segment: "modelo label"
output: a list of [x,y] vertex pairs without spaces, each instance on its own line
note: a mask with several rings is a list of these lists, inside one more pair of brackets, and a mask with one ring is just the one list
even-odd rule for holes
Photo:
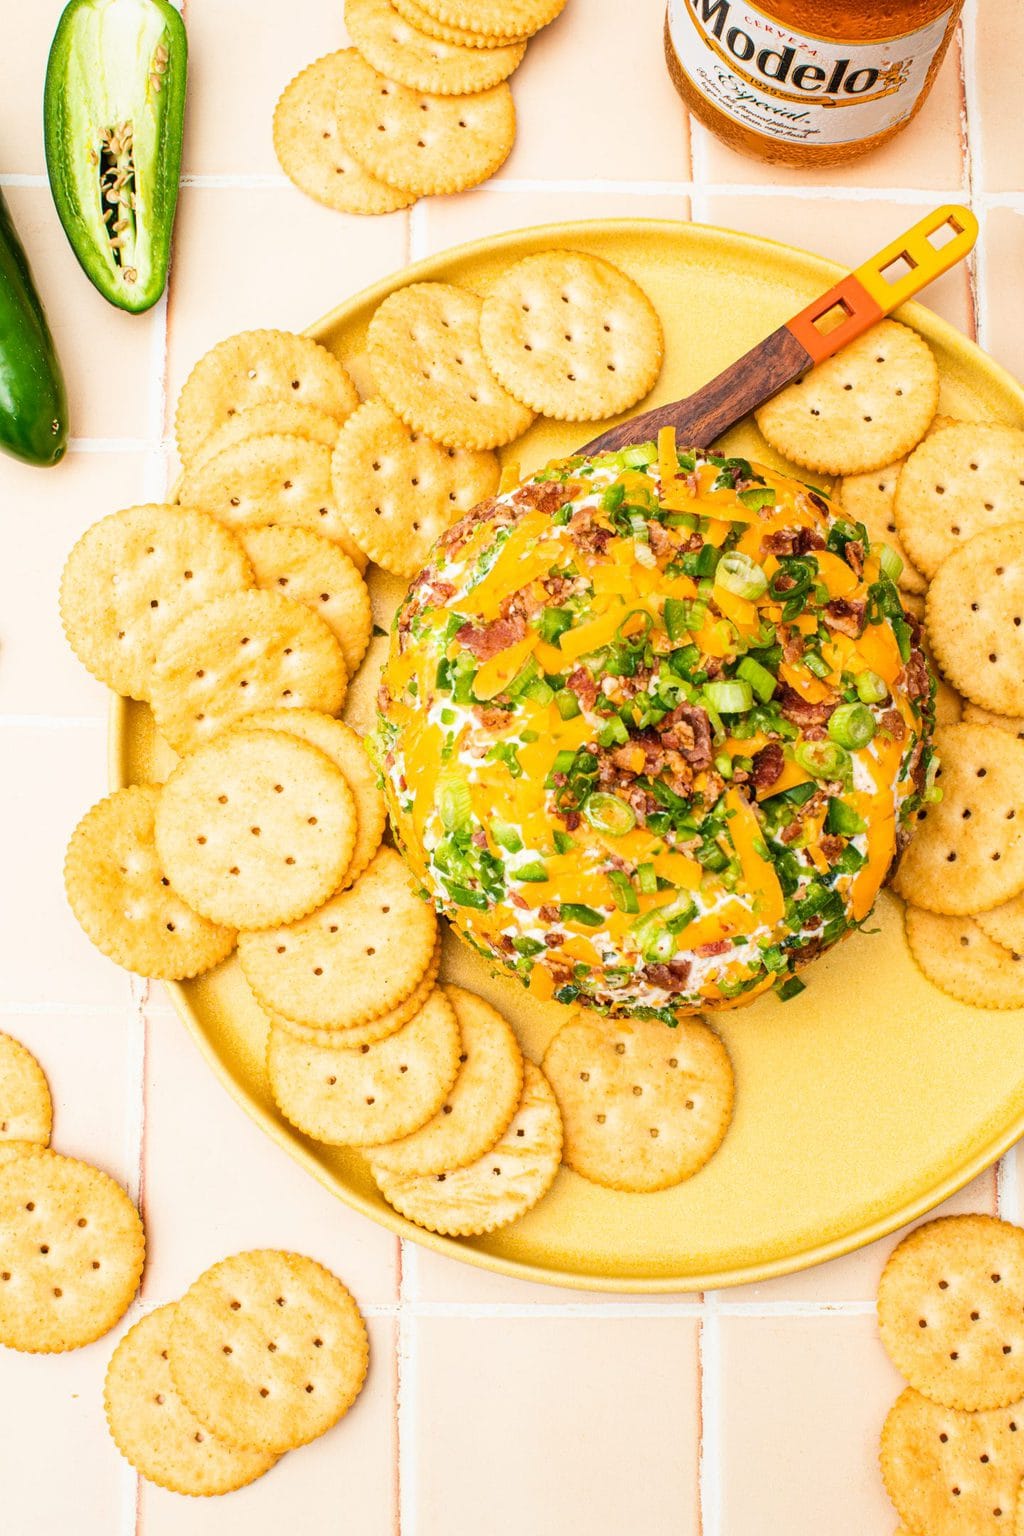
[[692,85],[714,106],[740,124],[763,135],[795,143],[827,145],[859,141],[895,128],[911,114],[925,83],[932,62],[945,36],[952,7],[920,29],[888,40],[861,44],[810,37],[771,19],[754,6],[734,0],[668,0],[668,29],[680,66]]

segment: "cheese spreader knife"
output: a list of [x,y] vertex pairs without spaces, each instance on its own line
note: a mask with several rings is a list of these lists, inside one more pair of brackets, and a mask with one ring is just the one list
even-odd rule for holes
[[657,438],[659,428],[672,426],[680,445],[706,447],[791,382],[836,353],[965,257],[975,244],[979,226],[971,210],[959,205],[946,205],[936,209],[840,281],[693,394],[681,400],[659,406],[607,430],[577,451],[590,455]]

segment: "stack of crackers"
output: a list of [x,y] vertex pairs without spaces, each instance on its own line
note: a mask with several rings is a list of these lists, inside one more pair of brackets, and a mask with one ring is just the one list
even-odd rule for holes
[[[121,1452],[144,1477],[178,1493],[205,1497],[240,1488],[271,1468],[280,1455],[323,1434],[345,1414],[363,1386],[369,1355],[365,1325],[353,1297],[337,1278],[310,1258],[288,1253],[262,1251],[235,1255],[204,1272],[180,1301],[148,1313],[122,1338],[109,1363],[104,1398],[110,1433]],[[25,1352],[50,1353],[79,1348],[101,1338],[123,1318],[139,1288],[145,1256],[145,1234],[138,1211],[122,1188],[98,1168],[51,1151],[52,1099],[43,1069],[23,1044],[0,1033],[0,1344]]]
[[147,1313],[121,1340],[108,1365],[104,1395],[109,1430],[120,1451],[143,1477],[172,1491],[191,1496],[214,1496],[246,1486],[271,1468],[282,1455],[321,1436],[344,1416],[360,1392],[368,1369],[369,1349],[365,1325],[355,1300],[339,1279],[312,1259],[292,1253],[261,1250],[234,1255],[204,1272],[180,1300]]
[[938,371],[927,343],[906,327],[888,320],[770,401],[756,416],[767,441],[794,462],[842,478],[836,489],[845,516],[864,525],[873,544],[886,542],[903,563],[899,578],[905,610],[924,622],[929,657],[938,670],[936,694],[937,795],[919,811],[916,832],[902,859],[893,887],[907,901],[906,926],[911,953],[926,976],[950,996],[978,1007],[1024,1007],[1024,518],[1024,431],[996,423],[964,422],[937,415]]
[[284,91],[274,114],[274,145],[282,169],[301,191],[332,208],[355,214],[381,214],[408,207],[422,195],[459,192],[487,180],[507,158],[515,140],[516,116],[508,79],[523,60],[529,38],[559,15],[567,0],[455,0],[345,0],[345,24],[355,46],[321,58],[301,72]]
[[877,1301],[881,1337],[891,1360],[909,1384],[888,1415],[882,1435],[881,1464],[885,1485],[907,1531],[930,1536],[1014,1536],[1024,1525],[1024,1230],[984,1214],[938,1219],[914,1230],[894,1250],[883,1273]]

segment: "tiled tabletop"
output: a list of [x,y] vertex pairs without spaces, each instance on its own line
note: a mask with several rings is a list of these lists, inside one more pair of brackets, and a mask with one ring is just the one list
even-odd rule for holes
[[[0,1023],[38,1052],[55,1089],[57,1145],[106,1167],[143,1202],[151,1251],[138,1312],[178,1295],[205,1264],[243,1246],[292,1246],[331,1264],[350,1284],[370,1321],[374,1357],[367,1389],[343,1425],[249,1489],[220,1500],[188,1501],[139,1483],[105,1436],[100,1390],[114,1337],[67,1356],[0,1355],[0,1533],[4,1536],[277,1536],[393,1536],[624,1536],[889,1536],[897,1524],[875,1468],[878,1427],[900,1384],[877,1342],[871,1299],[888,1243],[791,1279],[701,1297],[617,1298],[529,1286],[456,1264],[393,1238],[335,1201],[261,1134],[216,1082],[158,988],[131,981],[91,949],[66,910],[60,881],[64,842],[83,809],[106,789],[106,695],[65,649],[56,612],[56,577],[72,539],[103,512],[162,495],[168,474],[167,407],[197,355],[221,336],[250,325],[300,327],[371,280],[425,254],[476,235],[555,219],[630,214],[697,219],[769,235],[852,263],[897,234],[926,204],[970,199],[982,220],[976,260],[929,290],[928,302],[1024,376],[1024,120],[1018,102],[1024,11],[1018,0],[968,0],[963,29],[917,122],[876,156],[828,173],[779,172],[735,155],[686,118],[661,65],[661,0],[571,0],[563,19],[535,42],[513,84],[521,127],[513,155],[488,187],[380,219],[343,218],[307,201],[280,176],[269,139],[272,104],[293,72],[343,41],[340,0],[187,0],[193,71],[184,180],[170,298],[142,319],[112,312],[84,281],[58,227],[44,177],[38,102],[45,56],[62,0],[3,0],[5,44],[0,64],[0,178],[32,257],[69,375],[76,437],[64,466],[46,473],[0,461],[0,870]],[[1018,1150],[950,1205],[1021,1217]]]

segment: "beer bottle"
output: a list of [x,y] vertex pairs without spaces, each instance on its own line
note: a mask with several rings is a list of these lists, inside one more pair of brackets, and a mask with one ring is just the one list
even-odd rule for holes
[[964,0],[751,0],[668,0],[665,29],[666,54],[674,83],[692,113],[733,148],[783,165],[839,165],[884,143],[903,128],[923,104],[953,33]]

